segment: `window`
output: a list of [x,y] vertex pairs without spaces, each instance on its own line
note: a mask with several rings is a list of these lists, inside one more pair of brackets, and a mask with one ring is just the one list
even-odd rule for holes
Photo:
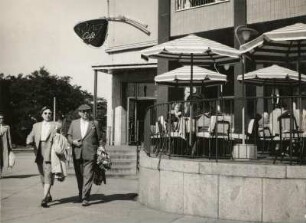
[[230,0],[176,0],[175,3],[176,11],[181,10],[192,8],[200,6],[214,4],[228,1]]

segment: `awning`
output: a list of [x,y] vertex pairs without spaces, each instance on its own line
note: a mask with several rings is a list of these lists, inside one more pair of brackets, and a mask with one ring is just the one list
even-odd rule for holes
[[140,69],[157,68],[157,63],[147,63],[145,64],[116,64],[100,65],[96,65],[92,66],[93,69],[98,71],[105,72],[109,70],[123,70],[132,69],[130,70]]

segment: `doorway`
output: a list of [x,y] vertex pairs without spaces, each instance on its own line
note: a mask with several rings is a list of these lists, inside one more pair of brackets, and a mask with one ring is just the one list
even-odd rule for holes
[[127,127],[127,134],[128,144],[131,145],[138,145],[142,143],[144,139],[144,124],[145,114],[148,107],[154,105],[155,101],[156,103],[156,98],[140,97],[137,98],[133,97],[128,97],[128,102]]

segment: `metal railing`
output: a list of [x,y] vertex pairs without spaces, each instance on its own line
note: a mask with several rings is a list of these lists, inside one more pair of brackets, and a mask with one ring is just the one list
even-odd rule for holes
[[[304,164],[305,154],[306,124],[306,95],[300,98],[295,96],[289,97],[270,97],[227,98],[209,99],[204,99],[193,101],[178,101],[161,104],[157,104],[149,108],[146,113],[144,127],[144,150],[151,156],[160,156],[165,155],[171,157],[206,158],[218,161],[220,159],[236,160],[243,159],[250,159],[254,161],[284,162]],[[245,129],[242,131],[242,107],[245,107]]]
[[207,5],[218,3],[230,1],[228,0],[176,0],[175,3],[175,7],[176,11],[181,10],[197,7]]

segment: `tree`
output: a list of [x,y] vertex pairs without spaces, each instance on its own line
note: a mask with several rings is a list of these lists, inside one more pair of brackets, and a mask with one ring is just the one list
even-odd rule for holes
[[33,123],[41,119],[40,110],[43,106],[48,106],[53,107],[53,98],[56,97],[56,110],[57,118],[66,119],[69,124],[69,119],[76,118],[75,111],[78,106],[91,100],[92,100],[92,95],[86,91],[82,90],[80,86],[70,84],[71,77],[68,76],[60,77],[56,75],[52,75],[43,67],[36,71],[35,71],[30,74],[25,76],[21,74],[17,76],[10,76],[4,77],[4,75],[0,75],[0,79],[3,84],[2,85],[8,86],[8,93],[9,103],[8,108],[4,111],[8,119],[12,129],[13,141],[18,144],[24,144],[26,135],[28,134],[31,129]]

